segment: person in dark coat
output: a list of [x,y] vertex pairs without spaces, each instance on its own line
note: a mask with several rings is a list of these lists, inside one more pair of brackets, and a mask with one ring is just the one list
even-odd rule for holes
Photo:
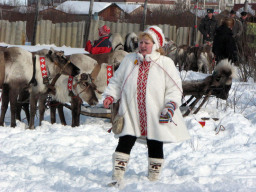
[[[233,63],[237,63],[237,48],[234,37],[233,36],[232,29],[235,23],[234,19],[229,17],[230,18],[224,18],[221,23],[222,23],[220,27],[218,27],[216,31],[216,35],[214,37],[213,45],[212,50],[215,55],[215,59],[218,66],[218,62],[223,59],[227,59]],[[232,85],[232,84],[228,85],[223,85],[222,89],[214,90],[212,92],[220,98],[227,98]]]
[[97,54],[108,53],[112,51],[112,45],[109,39],[110,29],[108,26],[104,25],[98,29],[99,33],[100,40],[95,40],[93,46],[90,40],[86,43],[85,51],[87,51],[92,54]]
[[217,63],[221,60],[224,59],[229,59],[232,63],[236,63],[237,61],[237,48],[234,37],[233,36],[232,29],[234,25],[234,19],[232,18],[224,18],[220,27],[218,27],[216,31],[216,35],[214,37],[213,46],[212,50],[215,56],[215,59]]
[[202,33],[203,37],[203,43],[213,44],[212,43],[218,24],[218,22],[215,18],[213,14],[214,10],[212,9],[207,9],[207,14],[201,21],[199,27],[199,31]]

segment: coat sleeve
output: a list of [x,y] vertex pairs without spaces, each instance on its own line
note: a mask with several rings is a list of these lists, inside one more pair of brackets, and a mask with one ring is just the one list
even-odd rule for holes
[[114,75],[110,80],[108,85],[103,94],[104,97],[108,96],[112,96],[114,98],[114,102],[118,102],[116,101],[119,100],[121,96],[121,92],[124,79],[124,76],[126,68],[126,63],[127,63],[129,59],[128,60],[127,56],[126,56],[121,63],[119,67],[115,72]]
[[237,20],[236,21],[238,24],[238,31],[236,35],[236,37],[240,37],[242,35],[243,31],[243,26],[241,22],[242,21]]
[[166,69],[165,78],[165,104],[166,104],[171,101],[176,103],[177,108],[178,107],[181,105],[181,101],[183,93],[182,87],[182,83],[179,72],[175,66],[173,61],[167,57],[165,57],[165,71]]
[[202,34],[206,36],[207,34],[204,27],[205,23],[205,21],[206,20],[202,19],[199,26],[199,30]]

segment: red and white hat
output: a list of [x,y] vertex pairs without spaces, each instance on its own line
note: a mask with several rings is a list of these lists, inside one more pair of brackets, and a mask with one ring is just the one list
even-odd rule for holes
[[159,49],[161,47],[163,47],[165,43],[165,37],[162,31],[162,29],[157,26],[151,26],[149,27],[143,32],[149,34],[152,38],[154,42],[156,47],[154,48]]
[[99,35],[101,36],[108,35],[110,32],[110,28],[108,26],[104,25],[98,29],[99,31]]

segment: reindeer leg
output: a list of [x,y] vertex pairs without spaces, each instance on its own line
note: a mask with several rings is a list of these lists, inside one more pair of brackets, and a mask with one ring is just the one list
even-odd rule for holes
[[65,117],[63,109],[63,104],[59,104],[58,107],[58,112],[60,120],[62,125],[67,125],[65,119]]
[[20,122],[21,120],[21,110],[22,108],[25,112],[28,123],[29,121],[29,103],[28,105],[27,101],[29,98],[29,92],[25,89],[24,89],[20,91],[19,96],[17,103],[16,114],[16,120],[17,118]]
[[30,120],[29,106],[29,104],[27,103],[23,103],[23,109],[25,113],[27,120],[28,124]]
[[16,127],[16,114],[17,104],[17,100],[19,92],[19,89],[17,89],[16,86],[14,86],[15,88],[10,88],[9,93],[10,102],[11,114],[11,127]]
[[47,94],[43,94],[39,96],[39,115],[40,113],[39,118],[39,126],[41,126],[41,124],[44,119],[45,108],[45,104],[47,96]]
[[2,93],[2,99],[1,110],[0,125],[0,126],[4,126],[4,120],[6,112],[8,108],[9,100],[9,86],[7,84],[3,84]]
[[72,125],[71,125],[72,127],[79,126],[80,120],[81,105],[81,101],[79,101],[79,98],[75,98],[73,97],[71,102],[72,118]]
[[51,101],[50,104],[50,112],[51,122],[52,124],[56,123],[56,101]]
[[19,101],[17,101],[16,110],[15,115],[16,113],[16,119],[20,121],[21,121],[21,115],[22,103]]
[[39,95],[36,95],[32,93],[30,95],[30,118],[29,125],[29,129],[35,129],[34,119],[36,114],[37,100],[38,102]]

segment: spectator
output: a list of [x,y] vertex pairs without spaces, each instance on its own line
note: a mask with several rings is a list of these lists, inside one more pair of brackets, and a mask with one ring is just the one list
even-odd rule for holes
[[111,52],[112,48],[112,45],[109,39],[110,29],[108,26],[104,25],[98,29],[99,33],[99,35],[100,39],[93,42],[95,43],[92,46],[90,39],[86,44],[85,51],[87,51],[92,54],[99,54]]
[[224,59],[228,59],[232,62],[234,63],[237,62],[237,47],[235,43],[235,40],[233,36],[232,29],[234,25],[235,22],[234,19],[229,17],[230,18],[224,18],[220,27],[217,28],[215,38],[214,36],[213,46],[212,50],[215,55],[215,57],[217,64],[220,60]]
[[213,14],[214,10],[212,9],[207,9],[207,14],[201,21],[199,27],[199,31],[202,33],[203,37],[203,41],[204,45],[206,43],[210,45],[211,45],[215,34],[216,28],[217,30],[218,23]]
[[243,31],[243,27],[242,22],[238,19],[236,15],[236,11],[232,10],[230,12],[230,17],[233,18],[235,22],[233,27],[232,29],[233,37],[234,37],[236,41],[241,38],[242,33]]
[[239,48],[239,54],[243,61],[247,61],[248,60],[246,56],[248,51],[247,48],[247,22],[246,18],[247,20],[247,14],[248,16],[247,12],[243,11],[244,12],[241,12],[240,22],[241,21],[243,27],[243,31],[241,37],[238,42]]
[[[217,63],[217,65],[219,61],[223,59],[227,59],[232,62],[235,63],[237,62],[237,48],[234,37],[233,36],[232,29],[234,25],[235,22],[233,18],[227,17],[222,20],[221,25],[221,26],[217,28],[215,37],[214,38],[212,50],[215,55],[215,59]],[[214,90],[215,94],[219,94],[220,99],[222,94],[226,95],[223,97],[227,97],[226,94],[228,94],[230,89],[231,89],[232,84],[228,85],[223,85],[223,90]]]
[[119,140],[117,147],[113,156],[113,183],[110,185],[117,185],[122,181],[130,155],[131,150],[138,138],[145,139],[148,149],[148,180],[153,181],[158,180],[164,162],[163,143],[174,142],[180,142],[190,138],[179,107],[181,105],[182,91],[182,84],[180,76],[172,60],[164,55],[162,47],[165,41],[164,35],[161,29],[156,26],[151,26],[139,35],[139,51],[134,53],[128,54],[123,60],[115,74],[111,79],[109,84],[104,93],[106,97],[103,103],[105,108],[108,108],[110,104],[120,99],[120,103],[119,114],[124,117],[124,126],[122,132],[116,136]]

